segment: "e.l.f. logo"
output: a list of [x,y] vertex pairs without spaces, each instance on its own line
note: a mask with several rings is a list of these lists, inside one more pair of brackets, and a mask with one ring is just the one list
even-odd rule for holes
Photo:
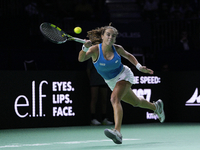
[[[36,98],[35,89],[35,81],[32,81],[32,114],[29,113],[31,112],[26,112],[25,114],[21,114],[19,110],[19,108],[24,107],[28,107],[30,106],[29,102],[30,103],[28,99],[25,95],[20,95],[15,99],[14,108],[16,115],[21,118],[24,118],[29,115],[29,117],[45,117],[45,114],[43,114],[42,107],[42,99],[47,96],[46,95],[42,93],[42,90],[43,84],[48,84],[48,82],[46,81],[41,81],[39,85],[39,114],[36,114],[36,101],[35,96]],[[21,99],[24,100],[24,103],[19,103],[20,98]]]

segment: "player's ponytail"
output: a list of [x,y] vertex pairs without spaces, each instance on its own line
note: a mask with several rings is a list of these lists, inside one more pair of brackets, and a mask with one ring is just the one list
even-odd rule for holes
[[102,36],[105,32],[105,30],[110,29],[112,29],[118,36],[118,31],[115,27],[111,26],[112,22],[108,24],[110,25],[109,26],[105,26],[100,28],[97,28],[87,32],[87,36],[94,46],[96,44],[102,43],[102,41],[101,34]]
[[90,31],[87,32],[87,36],[89,39],[89,41],[90,39],[93,45],[97,44],[102,43],[101,34],[102,30],[101,32],[102,29],[101,28],[97,28],[95,29],[94,29]]

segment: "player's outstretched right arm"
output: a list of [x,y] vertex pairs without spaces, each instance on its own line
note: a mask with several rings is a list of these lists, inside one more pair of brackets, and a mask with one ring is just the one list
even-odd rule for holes
[[78,61],[81,62],[88,60],[91,56],[90,48],[91,46],[91,41],[90,40],[86,40],[86,41],[82,47],[82,50],[79,52]]
[[93,61],[96,61],[98,57],[99,53],[98,44],[91,46],[89,48],[85,46],[89,46],[85,44],[83,45],[87,48],[85,50],[84,46],[80,52],[79,51],[78,61],[81,62],[88,60],[90,58],[92,58]]

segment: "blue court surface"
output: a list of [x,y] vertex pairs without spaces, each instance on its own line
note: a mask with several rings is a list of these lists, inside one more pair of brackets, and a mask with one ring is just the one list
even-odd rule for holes
[[82,126],[70,127],[48,128],[19,129],[12,129],[0,130],[0,150],[119,150],[183,150],[200,150],[200,123],[152,123],[150,124],[140,124],[122,125],[123,143],[119,145],[115,144],[112,140],[108,139],[104,134],[104,128],[111,128],[114,126]]

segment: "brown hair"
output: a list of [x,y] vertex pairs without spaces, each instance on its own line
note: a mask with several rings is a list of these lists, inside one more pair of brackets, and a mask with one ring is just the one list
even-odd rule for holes
[[94,46],[96,44],[102,43],[102,40],[101,35],[103,35],[107,29],[111,29],[115,32],[117,33],[115,34],[118,34],[118,30],[114,27],[110,25],[112,24],[110,22],[109,26],[105,26],[100,28],[99,27],[90,31],[87,32],[87,36]]

